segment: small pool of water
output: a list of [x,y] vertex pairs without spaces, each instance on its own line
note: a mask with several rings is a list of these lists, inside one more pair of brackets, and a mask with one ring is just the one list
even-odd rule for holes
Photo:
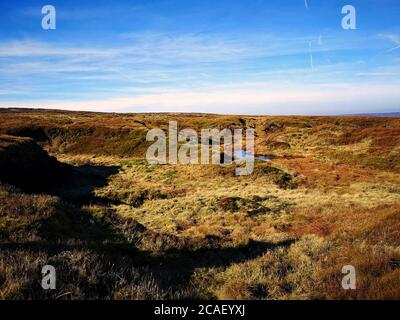
[[235,159],[258,159],[264,161],[271,161],[271,159],[266,156],[263,155],[259,156],[255,156],[249,153],[248,153],[244,150],[239,150],[235,151]]

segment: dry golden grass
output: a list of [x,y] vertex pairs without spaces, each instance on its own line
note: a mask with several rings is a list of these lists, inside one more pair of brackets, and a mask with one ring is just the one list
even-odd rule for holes
[[[1,172],[0,207],[0,299],[48,298],[73,299],[85,298],[136,299],[166,298],[245,299],[400,299],[400,119],[364,117],[265,117],[167,114],[147,114],[125,115],[46,111],[1,111],[0,133],[10,135],[0,143],[0,160],[14,146],[23,153],[31,154],[33,163],[38,156],[20,145],[30,144],[32,140],[12,136],[30,137],[66,166],[66,173],[58,175],[57,186],[38,185],[37,190],[16,184],[20,189],[6,185],[9,176]],[[256,153],[271,156],[272,163],[257,161],[253,175],[246,177],[235,177],[233,165],[150,165],[143,159],[147,144],[144,140],[147,129],[156,127],[167,128],[169,120],[177,121],[180,128],[241,128],[254,127],[256,131]],[[53,262],[66,273],[56,294],[47,295],[37,287],[40,265]],[[347,291],[341,288],[341,268],[349,263],[357,269],[357,290]],[[12,173],[23,157],[18,156],[14,164],[6,163]]]

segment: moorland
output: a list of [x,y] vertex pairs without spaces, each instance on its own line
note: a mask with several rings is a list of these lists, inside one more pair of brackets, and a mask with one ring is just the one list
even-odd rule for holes
[[[18,109],[0,109],[0,299],[400,299],[400,117],[241,116],[202,114],[121,114]],[[191,128],[199,132],[203,128],[253,128],[255,132],[255,153],[268,156],[271,161],[256,160],[254,171],[250,176],[235,176],[234,165],[213,165],[149,164],[145,158],[147,148],[146,133],[153,128],[167,129],[170,120],[177,122],[179,128]],[[57,290],[43,290],[41,286],[41,267],[51,264],[57,269]],[[357,290],[344,290],[341,285],[343,265],[353,265],[357,271]]]

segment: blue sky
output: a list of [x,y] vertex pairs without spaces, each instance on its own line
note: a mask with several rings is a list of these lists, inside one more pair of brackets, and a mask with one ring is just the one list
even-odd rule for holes
[[[400,111],[400,0],[287,0],[283,1],[251,0],[125,0],[111,1],[71,0],[57,1],[15,0],[0,2],[0,107],[34,107],[79,110],[129,112],[205,112],[239,114],[332,114]],[[41,8],[49,3],[56,8],[57,30],[43,30]],[[349,4],[356,8],[357,30],[342,29],[342,7]]]

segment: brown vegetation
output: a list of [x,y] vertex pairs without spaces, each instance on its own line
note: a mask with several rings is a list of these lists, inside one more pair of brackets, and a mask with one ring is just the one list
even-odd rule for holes
[[[216,299],[400,299],[400,119],[371,117],[272,117],[165,114],[105,114],[81,112],[13,110],[0,110],[0,299],[182,299],[193,298]],[[256,128],[256,153],[269,156],[273,162],[257,161],[252,176],[235,177],[233,165],[149,165],[144,158],[148,143],[144,139],[149,128],[160,127],[167,130],[169,120],[177,121],[179,128]],[[57,272],[57,290],[45,291],[40,287],[41,267],[47,264],[55,265]],[[342,265],[355,265],[357,272],[357,290],[347,291],[341,288]]]

